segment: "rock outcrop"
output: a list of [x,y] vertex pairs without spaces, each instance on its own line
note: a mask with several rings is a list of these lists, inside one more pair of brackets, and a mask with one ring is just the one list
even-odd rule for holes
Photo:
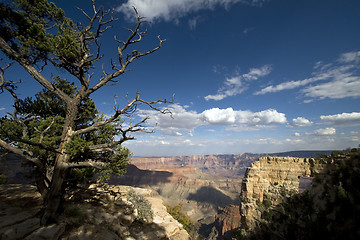
[[215,226],[217,230],[218,233],[218,237],[230,238],[232,235],[232,231],[240,227],[241,226],[241,222],[240,207],[237,205],[229,205],[225,207],[221,213],[217,215],[215,222]]
[[261,215],[262,215],[261,207],[265,205],[267,208],[273,205],[279,204],[285,198],[299,192],[299,181],[300,177],[313,177],[315,173],[321,173],[329,163],[319,160],[311,158],[279,157],[271,157],[262,157],[257,161],[252,163],[246,172],[243,180],[241,194],[241,205],[240,209],[241,215],[241,221],[243,226],[249,229],[254,228],[258,222],[262,221]]
[[[125,239],[130,240],[139,239],[143,240],[150,239],[188,240],[189,236],[179,223],[167,213],[161,199],[156,196],[156,194],[149,190],[124,186],[113,186],[105,189],[94,186],[87,190],[78,190],[75,194],[71,195],[64,205],[64,213],[61,215],[58,223],[44,227],[40,226],[40,220],[38,216],[42,201],[34,186],[28,185],[17,185],[0,185],[0,192],[1,196],[0,203],[0,239],[75,239],[79,240],[84,239]],[[127,195],[130,190],[146,198],[150,202],[154,217],[152,221],[142,221],[138,220],[139,213]]]

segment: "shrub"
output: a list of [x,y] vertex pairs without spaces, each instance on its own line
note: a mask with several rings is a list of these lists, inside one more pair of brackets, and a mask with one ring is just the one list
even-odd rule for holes
[[7,179],[5,175],[1,174],[0,175],[0,184],[6,184],[7,183]]
[[181,203],[177,205],[172,207],[173,206],[166,205],[167,211],[170,215],[180,223],[182,224],[185,230],[189,232],[193,231],[194,227],[193,223],[192,222],[187,214],[183,212],[182,208],[182,204]]
[[84,222],[85,218],[84,219],[85,215],[83,209],[81,209],[79,205],[67,205],[64,210],[64,215],[69,222],[75,225],[80,225]]
[[264,208],[265,207],[267,209],[269,209],[272,205],[271,201],[266,199],[263,201]]
[[137,220],[143,221],[146,222],[151,222],[153,219],[153,211],[152,211],[150,202],[144,197],[142,195],[138,194],[132,189],[130,190],[129,190],[127,194],[128,195],[128,199],[134,206],[136,210],[137,208],[138,215]]

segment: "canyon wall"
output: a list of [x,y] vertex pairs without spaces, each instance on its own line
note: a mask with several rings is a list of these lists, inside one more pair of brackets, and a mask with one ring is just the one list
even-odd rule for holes
[[237,229],[242,226],[241,225],[241,218],[240,214],[239,207],[238,205],[229,205],[224,208],[222,212],[216,216],[215,225],[216,228],[218,232],[218,236],[224,237],[226,239],[231,239],[231,236],[233,236],[233,230]]
[[160,157],[137,157],[133,158],[131,163],[135,165],[141,169],[155,169],[178,168],[186,166],[190,166],[194,168],[198,169],[204,173],[221,177],[230,178],[234,178],[241,179],[244,175],[246,168],[250,166],[250,164],[265,154],[256,154],[247,153],[243,154],[236,154],[214,155],[204,155],[182,156]]
[[315,173],[322,173],[329,163],[322,160],[311,158],[279,157],[262,157],[257,161],[252,163],[250,167],[246,171],[242,184],[242,188],[240,197],[241,201],[240,209],[242,226],[252,230],[258,223],[262,221],[262,210],[264,206],[268,208],[273,205],[279,204],[285,198],[299,192],[299,179],[302,177],[313,177]]
[[123,184],[151,189],[158,193],[167,205],[174,206],[179,204],[183,205],[182,209],[190,218],[194,222],[198,224],[210,224],[214,222],[219,208],[223,208],[230,204],[234,204],[239,205],[239,194],[241,190],[241,179],[225,178],[209,175],[189,166],[174,168],[169,166],[160,168],[156,170],[152,167],[151,170],[140,169],[133,165],[129,165],[127,173],[123,176],[118,177],[113,176],[109,183],[113,185]]

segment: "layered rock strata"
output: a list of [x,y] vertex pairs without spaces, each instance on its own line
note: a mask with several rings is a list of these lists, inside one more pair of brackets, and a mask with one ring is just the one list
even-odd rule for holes
[[241,225],[241,217],[238,205],[229,205],[225,207],[221,213],[217,215],[215,222],[215,227],[217,228],[218,236],[219,237],[223,237],[226,239],[230,238],[232,235],[232,231],[240,227]]
[[162,157],[133,158],[132,163],[141,169],[156,169],[158,170],[166,168],[178,168],[186,166],[190,166],[198,169],[205,173],[212,175],[229,178],[235,178],[239,179],[243,177],[246,169],[253,161],[257,160],[261,156],[258,154],[239,154],[217,155],[202,155],[184,156]]
[[262,214],[261,207],[262,206],[270,207],[272,205],[276,205],[283,201],[287,197],[299,192],[299,181],[300,177],[313,177],[315,173],[321,173],[329,163],[319,160],[311,158],[279,157],[266,157],[262,157],[257,161],[252,163],[246,172],[242,184],[242,188],[240,197],[241,201],[240,209],[242,225],[250,230],[255,227],[257,223],[262,221],[261,214]]

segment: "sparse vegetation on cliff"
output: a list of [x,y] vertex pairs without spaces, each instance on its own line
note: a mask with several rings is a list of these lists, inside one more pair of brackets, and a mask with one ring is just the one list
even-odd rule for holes
[[180,223],[183,225],[184,229],[188,231],[189,232],[193,230],[193,224],[189,217],[182,209],[183,204],[179,204],[175,206],[172,206],[166,205],[167,211],[170,215]]
[[136,193],[132,188],[127,194],[128,198],[128,199],[134,206],[134,207],[137,211],[138,216],[137,217],[138,220],[146,222],[151,222],[153,219],[153,212],[151,208],[151,205],[147,199],[141,195]]
[[7,182],[6,177],[4,174],[0,174],[0,184],[5,184]]
[[[247,234],[247,239],[360,239],[360,232],[358,227],[360,224],[360,190],[358,185],[360,181],[360,149],[349,149],[341,152],[337,151],[332,154],[319,156],[326,161],[331,160],[336,164],[329,164],[323,174],[319,174],[315,177],[311,188],[300,194],[295,194],[279,205],[274,207],[271,215],[265,213],[263,216],[267,221],[261,224],[257,227]],[[244,239],[243,235],[239,234],[237,239]]]
[[175,219],[180,223],[182,224],[184,229],[188,232],[192,239],[200,239],[200,236],[196,233],[195,228],[193,223],[190,219],[188,215],[182,210],[182,206],[184,206],[180,203],[179,205],[173,206],[165,205],[168,213]]

